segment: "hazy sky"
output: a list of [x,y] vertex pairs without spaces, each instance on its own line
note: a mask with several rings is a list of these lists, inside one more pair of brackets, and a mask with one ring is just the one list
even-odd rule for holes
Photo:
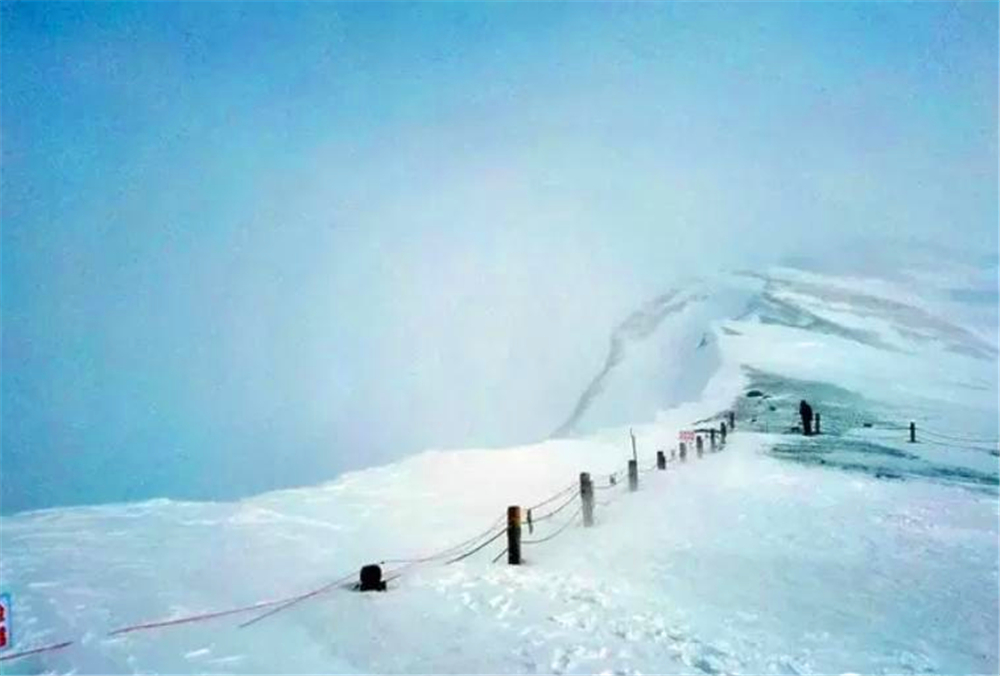
[[541,438],[561,421],[603,360],[611,325],[681,275],[719,267],[760,265],[790,252],[828,250],[873,235],[997,252],[997,3],[658,4],[4,3],[2,10],[2,510],[151,497],[227,498],[279,486],[311,483],[427,447],[509,443]]

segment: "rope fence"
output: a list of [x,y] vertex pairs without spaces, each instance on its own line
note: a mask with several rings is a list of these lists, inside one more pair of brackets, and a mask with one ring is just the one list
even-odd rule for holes
[[853,429],[843,436],[862,440],[873,437],[881,441],[895,441],[915,443],[953,450],[987,453],[1000,457],[1000,439],[968,436],[951,432],[944,432],[919,426],[914,420],[905,425],[889,423],[876,425],[865,423],[862,427]]
[[[669,459],[663,450],[657,451],[656,461],[639,469],[634,437],[631,433],[633,458],[625,468],[603,476],[602,482],[594,483],[588,473],[582,472],[579,479],[527,508],[512,506],[482,531],[443,549],[418,557],[381,559],[376,567],[393,566],[380,588],[385,590],[385,583],[399,578],[420,566],[435,564],[449,566],[470,558],[507,535],[506,546],[490,560],[495,564],[505,556],[509,564],[521,564],[521,545],[536,546],[552,541],[580,523],[586,528],[594,526],[594,505],[607,508],[624,495],[638,489],[640,475],[666,470],[671,465],[688,463],[687,444],[694,440],[697,457],[724,450],[728,433],[735,432],[735,415],[730,411],[718,429],[700,428],[682,433],[678,451],[671,450]],[[347,584],[358,575],[356,571],[344,574],[316,588],[294,595],[231,608],[122,626],[106,632],[110,637],[252,613],[257,614],[236,626],[246,628],[309,600],[337,589],[351,588],[365,592],[363,568],[361,584]],[[997,456],[998,440],[921,428],[919,442],[933,446],[990,452]],[[895,433],[878,439],[898,438],[901,431],[908,442],[918,442],[915,422],[906,425],[887,424],[876,427],[866,423],[865,428],[880,435]],[[62,650],[80,642],[70,640],[0,655],[1,662]],[[577,508],[547,534],[535,534],[536,526],[544,524],[547,531],[548,522],[575,503]],[[521,539],[522,514],[525,515],[530,538]],[[607,499],[595,500],[595,491],[609,491]],[[703,425],[720,418],[714,415],[695,424]],[[537,515],[538,509],[558,502],[557,506]]]

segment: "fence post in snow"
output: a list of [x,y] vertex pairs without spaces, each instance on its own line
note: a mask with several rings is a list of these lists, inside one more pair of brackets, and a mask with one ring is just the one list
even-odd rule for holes
[[815,413],[815,417],[814,434],[819,435],[821,432],[821,416],[819,412]]
[[666,470],[666,459],[665,454],[663,450],[657,450],[657,468],[660,470]]
[[704,445],[702,436],[697,434],[696,439],[696,451],[699,458],[703,457],[704,449]]
[[729,429],[734,431],[735,427],[735,413],[731,410],[728,415],[729,417]]
[[637,490],[638,486],[638,465],[637,460],[628,460],[628,474],[629,490],[633,492]]
[[716,431],[713,427],[709,432],[710,436],[710,448],[714,453],[717,449],[716,436]]
[[507,510],[507,531],[508,553],[508,564],[513,565],[519,565],[521,562],[521,539],[520,506],[509,506]]
[[593,524],[593,519],[594,499],[593,486],[589,472],[580,472],[580,494],[582,503],[583,525],[590,528]]
[[915,422],[910,422],[909,427],[909,443],[916,443],[916,429]]
[[679,442],[679,456],[681,461],[686,463],[687,453],[687,448],[685,442]]
[[724,421],[720,423],[720,430],[721,444],[724,446],[726,442],[727,432],[727,426]]

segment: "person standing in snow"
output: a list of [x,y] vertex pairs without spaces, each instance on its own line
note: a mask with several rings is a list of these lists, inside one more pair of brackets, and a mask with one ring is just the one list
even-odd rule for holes
[[806,400],[801,400],[799,408],[799,411],[802,422],[802,428],[804,436],[811,436],[812,434],[813,409]]

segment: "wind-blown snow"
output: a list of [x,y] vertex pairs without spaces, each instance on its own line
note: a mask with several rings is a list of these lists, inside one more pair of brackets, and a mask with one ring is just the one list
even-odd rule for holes
[[[690,304],[666,313],[675,299],[647,307],[643,331],[618,331],[619,359],[610,354],[568,427],[592,433],[506,449],[426,452],[396,464],[348,474],[329,484],[266,494],[234,503],[151,502],[31,512],[0,520],[0,587],[13,593],[17,648],[24,649],[66,638],[81,642],[61,651],[3,664],[4,673],[67,672],[754,673],[997,673],[998,665],[997,455],[924,439],[909,445],[898,426],[915,418],[919,429],[960,430],[968,437],[996,439],[996,353],[994,345],[921,305],[915,291],[834,278],[781,270],[761,278],[739,276],[689,292]],[[650,466],[656,448],[672,449],[680,429],[734,407],[740,419],[725,451],[642,474],[640,491],[599,490],[596,527],[573,526],[552,541],[526,547],[523,567],[490,562],[504,547],[502,538],[463,562],[408,567],[385,594],[359,594],[340,587],[241,630],[237,625],[252,614],[108,638],[107,631],[126,624],[230,607],[313,589],[369,562],[431,553],[487,529],[510,504],[533,505],[589,471],[600,484],[631,455],[625,424],[636,428],[641,467]],[[827,434],[811,440],[787,433],[803,395],[823,414]],[[531,535],[541,539],[573,514],[573,505]],[[759,302],[765,292],[781,300],[782,306]]]

